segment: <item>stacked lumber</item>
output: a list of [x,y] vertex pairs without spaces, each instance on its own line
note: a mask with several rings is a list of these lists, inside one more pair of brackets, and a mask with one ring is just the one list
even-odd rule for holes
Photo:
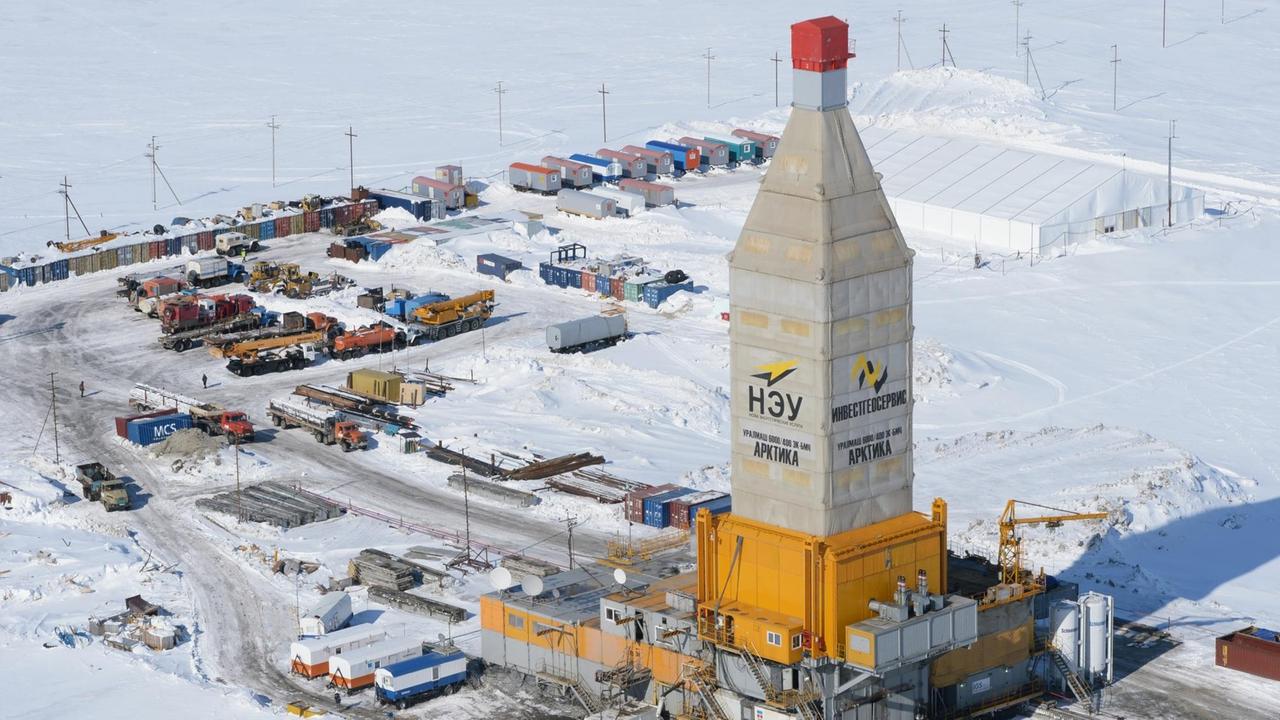
[[524,555],[518,554],[513,554],[502,557],[499,564],[508,570],[515,579],[530,575],[544,577],[561,572],[562,568],[554,564]]
[[586,453],[577,453],[550,459],[540,459],[504,474],[508,480],[538,480],[569,472],[592,465],[604,464],[605,460],[603,456]]
[[346,511],[340,506],[309,497],[284,484],[268,482],[244,488],[238,495],[235,491],[221,493],[212,497],[196,500],[196,506],[202,509],[225,513],[252,522],[263,522],[283,528],[292,528],[341,516]]
[[401,591],[378,586],[373,586],[369,588],[369,597],[384,604],[403,610],[454,623],[460,622],[467,618],[467,610],[450,604]]
[[364,549],[348,563],[348,575],[359,583],[370,587],[371,594],[374,588],[387,588],[399,591],[406,590],[417,585],[421,575],[416,567],[391,554],[375,549]]
[[584,469],[569,474],[547,479],[547,486],[565,493],[591,498],[600,503],[614,504],[623,502],[629,493],[649,486],[645,483],[627,480],[600,470]]

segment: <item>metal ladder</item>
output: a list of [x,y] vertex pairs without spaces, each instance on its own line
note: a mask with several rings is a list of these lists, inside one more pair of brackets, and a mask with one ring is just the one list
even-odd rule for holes
[[1076,700],[1086,706],[1092,714],[1092,694],[1076,672],[1070,666],[1066,659],[1058,649],[1050,647],[1049,653],[1055,666],[1060,674],[1064,679]]
[[731,720],[720,705],[714,696],[715,680],[714,674],[709,667],[702,665],[685,665],[682,670],[683,680],[694,692],[701,702],[704,709],[705,716],[715,720]]
[[583,684],[580,679],[575,679],[567,686],[578,701],[587,710],[589,715],[595,715],[601,713],[603,708],[600,702]]
[[739,649],[740,656],[743,660],[749,672],[761,688],[768,702],[778,702],[780,693],[770,682],[762,660],[747,646],[743,645]]

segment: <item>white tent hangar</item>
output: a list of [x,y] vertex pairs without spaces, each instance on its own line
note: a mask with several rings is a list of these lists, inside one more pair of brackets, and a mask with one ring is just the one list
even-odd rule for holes
[[[1166,225],[1168,190],[1166,179],[1074,159],[993,146],[962,139],[919,135],[899,130],[870,127],[859,130],[869,156],[879,174],[889,202],[901,226],[950,236],[986,249],[1038,252],[1094,238],[1099,233]],[[1188,221],[1204,213],[1204,192],[1176,183],[1173,187],[1173,223]]]

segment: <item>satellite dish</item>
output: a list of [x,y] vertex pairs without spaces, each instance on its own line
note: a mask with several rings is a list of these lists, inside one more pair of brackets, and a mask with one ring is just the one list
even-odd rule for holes
[[558,600],[561,598],[561,590],[558,588],[554,588],[552,591],[552,595],[553,599]]
[[522,587],[525,593],[531,598],[535,598],[543,592],[544,588],[544,584],[542,578],[536,575],[525,575],[521,582]]
[[502,567],[495,567],[489,574],[489,579],[492,586],[499,591],[503,591],[511,587],[513,583],[513,579],[509,569]]
[[627,579],[627,575],[625,571],[620,568],[616,568],[613,573],[613,578],[615,582],[620,585],[625,585]]

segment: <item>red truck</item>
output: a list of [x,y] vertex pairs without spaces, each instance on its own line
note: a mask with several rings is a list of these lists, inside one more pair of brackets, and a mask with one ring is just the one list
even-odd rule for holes
[[160,310],[161,328],[164,335],[212,325],[248,312],[255,306],[253,299],[247,295],[237,294],[236,295],[194,296],[180,296],[162,301]]
[[359,328],[333,336],[328,349],[330,357],[344,360],[365,355],[370,352],[382,352],[405,347],[405,335],[402,331],[385,323],[379,323],[372,326]]
[[153,317],[157,316],[160,299],[179,293],[187,287],[183,279],[161,276],[145,280],[131,292],[129,299],[135,310]]

